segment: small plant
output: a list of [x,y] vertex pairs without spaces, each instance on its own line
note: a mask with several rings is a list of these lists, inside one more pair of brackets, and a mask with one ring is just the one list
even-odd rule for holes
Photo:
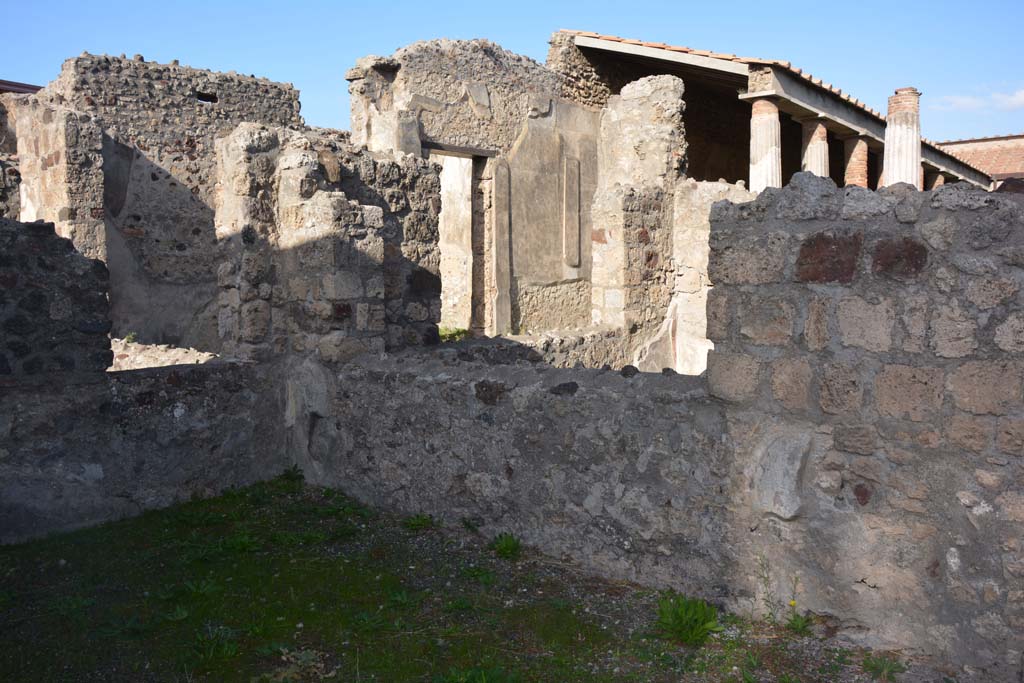
[[472,602],[467,598],[463,596],[457,596],[445,604],[445,610],[449,612],[463,612],[472,610],[474,606]]
[[199,660],[206,662],[221,659],[228,659],[238,654],[239,649],[232,630],[224,626],[215,626],[208,624],[196,634],[193,648]]
[[136,616],[128,616],[113,619],[105,623],[98,629],[98,633],[101,637],[108,638],[121,638],[138,636],[142,634],[145,629],[144,625]]
[[491,571],[481,567],[471,566],[465,568],[462,573],[466,577],[474,580],[483,585],[487,586],[492,585],[495,581],[495,576]]
[[888,656],[882,655],[866,655],[862,663],[864,670],[872,676],[875,680],[884,681],[896,681],[895,675],[906,671],[905,666],[897,660]]
[[778,683],[800,683],[799,679],[795,676],[791,676],[788,674],[782,674],[778,679]]
[[471,337],[470,331],[466,329],[456,328],[451,328],[440,326],[438,330],[441,343],[457,342]]
[[770,562],[764,554],[758,555],[758,575],[762,590],[762,600],[768,621],[772,623],[776,623],[780,609],[780,605],[777,597],[772,587],[771,572]]
[[435,526],[435,522],[432,516],[424,514],[418,514],[405,518],[402,522],[402,526],[409,531],[417,532],[431,529]]
[[474,519],[469,517],[465,517],[461,519],[462,526],[468,531],[472,533],[477,533],[479,530],[479,523]]
[[692,646],[701,646],[712,633],[720,632],[724,629],[718,622],[718,613],[715,607],[700,599],[692,599],[678,594],[670,590],[659,599],[657,627],[662,636]]
[[95,600],[91,598],[87,598],[76,596],[71,596],[58,599],[54,603],[54,610],[59,614],[66,617],[83,611],[95,604]]
[[518,538],[508,533],[504,532],[497,535],[488,547],[498,556],[505,559],[516,559],[520,555],[521,549],[521,544]]
[[206,597],[211,595],[218,591],[219,589],[215,582],[209,579],[204,579],[195,581],[186,581],[183,586],[192,597]]
[[814,620],[808,614],[800,614],[797,610],[797,602],[796,597],[798,592],[799,582],[799,575],[794,575],[792,582],[791,598],[789,602],[789,617],[785,625],[788,630],[799,636],[806,636],[810,635],[810,628]]
[[179,622],[188,618],[190,611],[182,605],[178,605],[171,611],[164,615],[164,620],[171,622]]
[[125,343],[135,343],[137,340],[137,336],[136,332],[132,331],[126,334],[123,339]]
[[415,598],[406,591],[404,590],[396,590],[389,593],[387,601],[388,606],[394,609],[398,609],[405,610],[411,608],[415,602]]
[[786,623],[786,628],[798,636],[809,636],[811,632],[810,628],[813,622],[812,618],[807,615],[798,614],[794,609]]
[[238,553],[245,553],[255,551],[259,546],[259,542],[253,537],[246,533],[238,533],[230,536],[225,539],[223,545],[226,550]]

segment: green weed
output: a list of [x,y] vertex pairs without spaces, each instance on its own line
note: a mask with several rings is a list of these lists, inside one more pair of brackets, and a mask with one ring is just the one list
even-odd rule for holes
[[512,560],[518,558],[521,552],[521,544],[518,538],[508,533],[503,532],[496,536],[488,547],[499,557]]
[[402,522],[402,526],[409,531],[417,532],[431,529],[435,527],[435,522],[432,516],[424,514],[417,514],[405,518]]
[[715,607],[702,600],[688,598],[669,590],[658,600],[658,612],[657,627],[663,637],[693,646],[702,645],[712,633],[719,632],[724,629],[718,622],[718,613]]
[[870,654],[865,656],[862,663],[863,669],[876,680],[883,681],[896,681],[895,675],[906,671],[905,666],[897,660],[891,657],[883,655],[872,655]]

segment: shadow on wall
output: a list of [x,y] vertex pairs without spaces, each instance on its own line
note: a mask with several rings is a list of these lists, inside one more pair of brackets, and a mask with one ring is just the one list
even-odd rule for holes
[[123,338],[131,333],[139,343],[175,345],[209,351],[221,350],[216,328],[216,268],[225,257],[225,245],[217,240],[214,224],[214,210],[182,181],[151,160],[138,148],[118,142],[104,133],[102,140],[103,170],[103,197],[107,263],[111,276],[111,315],[113,336]]

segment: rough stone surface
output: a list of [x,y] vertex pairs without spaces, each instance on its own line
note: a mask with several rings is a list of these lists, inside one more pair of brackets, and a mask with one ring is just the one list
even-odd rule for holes
[[[1020,293],[1024,221],[1019,206],[985,193],[947,185],[925,194],[902,189],[899,202],[870,192],[843,193],[822,182],[801,181],[794,187],[765,191],[753,203],[716,206],[712,213],[710,271],[713,287],[715,348],[708,376],[711,394],[733,401],[726,409],[729,437],[745,472],[764,475],[746,491],[750,507],[767,515],[750,529],[767,529],[761,552],[800,573],[804,606],[821,599],[841,624],[864,608],[902,614],[887,625],[866,617],[872,643],[892,639],[922,652],[943,653],[976,680],[1013,681],[1019,676],[1024,639],[1010,625],[1019,619],[1020,607],[1002,600],[1024,575],[1018,519],[1024,518],[1018,481],[1024,472],[1024,369],[1018,356],[1024,348]],[[800,340],[762,333],[779,301],[790,305]],[[844,235],[861,235],[863,256],[858,264],[834,245]],[[760,389],[761,367],[771,367],[771,392]],[[855,586],[856,597],[848,603],[841,596],[844,585]]]
[[104,371],[111,363],[107,293],[108,289],[108,273],[102,262],[87,258],[75,251],[70,240],[57,236],[52,223],[21,223],[0,218],[0,386],[33,378],[48,382],[53,375]]

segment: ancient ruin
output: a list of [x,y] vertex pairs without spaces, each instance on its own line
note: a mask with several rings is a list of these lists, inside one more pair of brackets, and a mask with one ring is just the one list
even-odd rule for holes
[[306,127],[291,85],[133,58],[85,55],[66,60],[57,79],[39,91],[0,94],[0,540],[8,543],[103,521],[263,479],[297,464],[310,481],[336,486],[368,503],[511,530],[542,551],[603,575],[682,590],[736,609],[759,605],[764,591],[800,576],[801,603],[839,635],[867,647],[901,649],[958,672],[962,680],[1019,681],[1024,659],[1024,197],[946,149],[921,138],[916,89],[899,88],[884,115],[785,62],[748,58],[580,32],[558,31],[543,65],[483,40],[421,42],[351,67],[352,132]]

